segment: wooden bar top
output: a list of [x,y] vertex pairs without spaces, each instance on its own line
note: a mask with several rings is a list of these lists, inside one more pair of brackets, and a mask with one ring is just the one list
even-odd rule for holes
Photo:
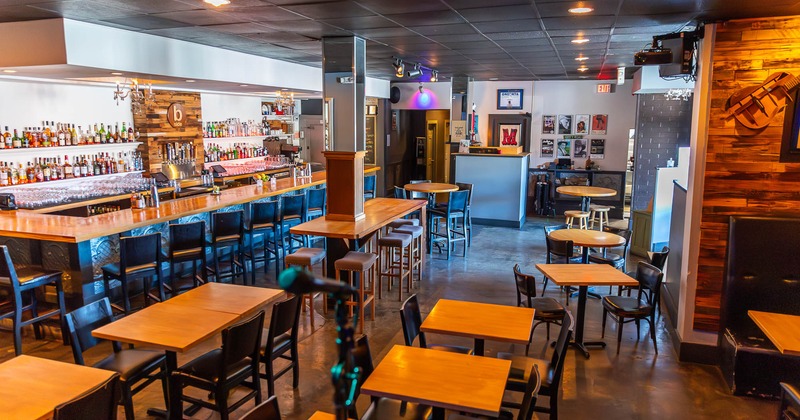
[[[322,184],[326,182],[326,171],[313,173],[311,179],[303,179],[285,178],[277,180],[275,189],[268,184],[261,187],[253,185],[224,190],[218,195],[204,194],[162,202],[159,208],[129,209],[83,218],[79,217],[42,214],[24,210],[10,211],[0,213],[0,236],[44,240],[58,242],[78,243],[95,238],[121,233],[137,228],[170,221],[183,217],[212,211]],[[377,171],[378,167],[365,168],[365,173]]]
[[784,314],[749,310],[748,315],[773,343],[778,350],[782,353],[796,356],[800,355],[800,316],[796,315]]

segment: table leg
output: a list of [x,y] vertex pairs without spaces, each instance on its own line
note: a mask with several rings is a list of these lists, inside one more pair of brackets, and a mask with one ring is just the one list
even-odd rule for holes
[[475,356],[484,356],[485,339],[474,338],[474,349],[473,351]]
[[442,407],[432,407],[432,419],[435,420],[444,420],[445,418],[445,411]]
[[579,288],[578,307],[574,341],[570,343],[570,345],[579,349],[584,355],[586,359],[590,358],[590,355],[586,346],[598,346],[605,347],[605,343],[601,341],[591,342],[585,342],[583,338],[584,334],[585,312],[588,290],[588,286],[582,284]]
[[147,409],[147,414],[150,416],[160,418],[167,418],[173,420],[183,418],[182,413],[182,404],[179,396],[182,392],[177,383],[171,379],[171,373],[177,370],[177,353],[170,351],[166,351],[166,362],[168,390],[169,390],[167,398],[169,403],[168,410],[164,410],[153,408]]
[[587,196],[583,196],[582,198],[581,209],[584,212],[589,212],[591,198]]

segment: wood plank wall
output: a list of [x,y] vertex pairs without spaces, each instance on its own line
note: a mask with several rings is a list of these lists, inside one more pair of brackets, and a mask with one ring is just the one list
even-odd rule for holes
[[[800,77],[800,16],[768,19],[751,19],[727,22],[718,26],[716,42],[714,47],[711,104],[701,227],[701,239],[695,305],[694,329],[718,332],[721,295],[724,276],[729,217],[735,215],[780,216],[800,216],[800,164],[784,164],[779,162],[784,112],[775,118],[769,126],[759,133],[749,136],[731,119],[721,118],[727,99],[740,88],[759,84],[772,73],[784,71]],[[780,238],[775,238],[775,245],[780,247]]]
[[[155,101],[147,103],[146,111],[142,114],[134,114],[134,123],[141,136],[139,150],[142,155],[145,169],[149,172],[160,172],[163,154],[163,146],[170,142],[192,142],[195,146],[196,170],[198,174],[203,168],[203,145],[201,119],[201,97],[199,93],[159,90],[153,91],[156,97]],[[167,109],[173,103],[181,103],[187,116],[183,128],[174,128],[167,122]]]

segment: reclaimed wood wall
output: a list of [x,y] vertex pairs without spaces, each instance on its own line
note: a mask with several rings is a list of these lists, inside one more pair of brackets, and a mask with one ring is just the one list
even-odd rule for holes
[[[727,22],[718,26],[713,55],[713,71],[711,93],[711,104],[701,227],[701,237],[694,320],[694,329],[718,332],[722,285],[724,279],[729,217],[737,215],[780,216],[800,217],[800,164],[779,163],[784,114],[782,111],[763,131],[754,133],[742,128],[733,118],[727,119],[722,118],[728,98],[740,88],[759,84],[774,72],[786,72],[800,77],[800,16],[783,18],[753,19]],[[780,246],[780,238],[775,238],[775,246]]]
[[[144,168],[150,172],[161,172],[161,165],[163,158],[164,144],[172,142],[192,142],[195,146],[196,170],[198,174],[203,168],[203,145],[201,119],[201,97],[199,93],[158,90],[154,92],[156,98],[154,102],[147,102],[146,112],[139,114],[134,114],[134,125],[141,135],[140,139],[142,143],[139,147],[144,163]],[[167,119],[167,109],[173,103],[179,103],[183,105],[186,119],[182,128],[175,128],[170,125]]]

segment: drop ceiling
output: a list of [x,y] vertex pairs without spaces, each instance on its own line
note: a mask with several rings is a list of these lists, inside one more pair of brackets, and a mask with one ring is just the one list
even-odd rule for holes
[[[597,0],[585,1],[541,0],[370,0],[344,1],[298,0],[231,0],[231,4],[216,8],[200,0],[1,0],[0,5],[0,22],[31,20],[61,17],[187,41],[317,67],[321,66],[321,37],[359,35],[367,40],[368,76],[396,80],[391,64],[393,56],[440,71],[440,76],[467,75],[479,80],[555,80],[614,77],[618,66],[623,65],[633,69],[632,56],[648,44],[653,36],[682,30],[701,21],[716,21],[737,18],[800,14],[800,0]],[[580,3],[595,9],[587,15],[572,15],[566,10]],[[582,36],[590,42],[575,45],[571,40]],[[585,74],[577,71],[581,63],[589,67]],[[121,44],[118,53],[125,54],[125,46]],[[581,62],[574,60],[580,56],[589,58]]]

